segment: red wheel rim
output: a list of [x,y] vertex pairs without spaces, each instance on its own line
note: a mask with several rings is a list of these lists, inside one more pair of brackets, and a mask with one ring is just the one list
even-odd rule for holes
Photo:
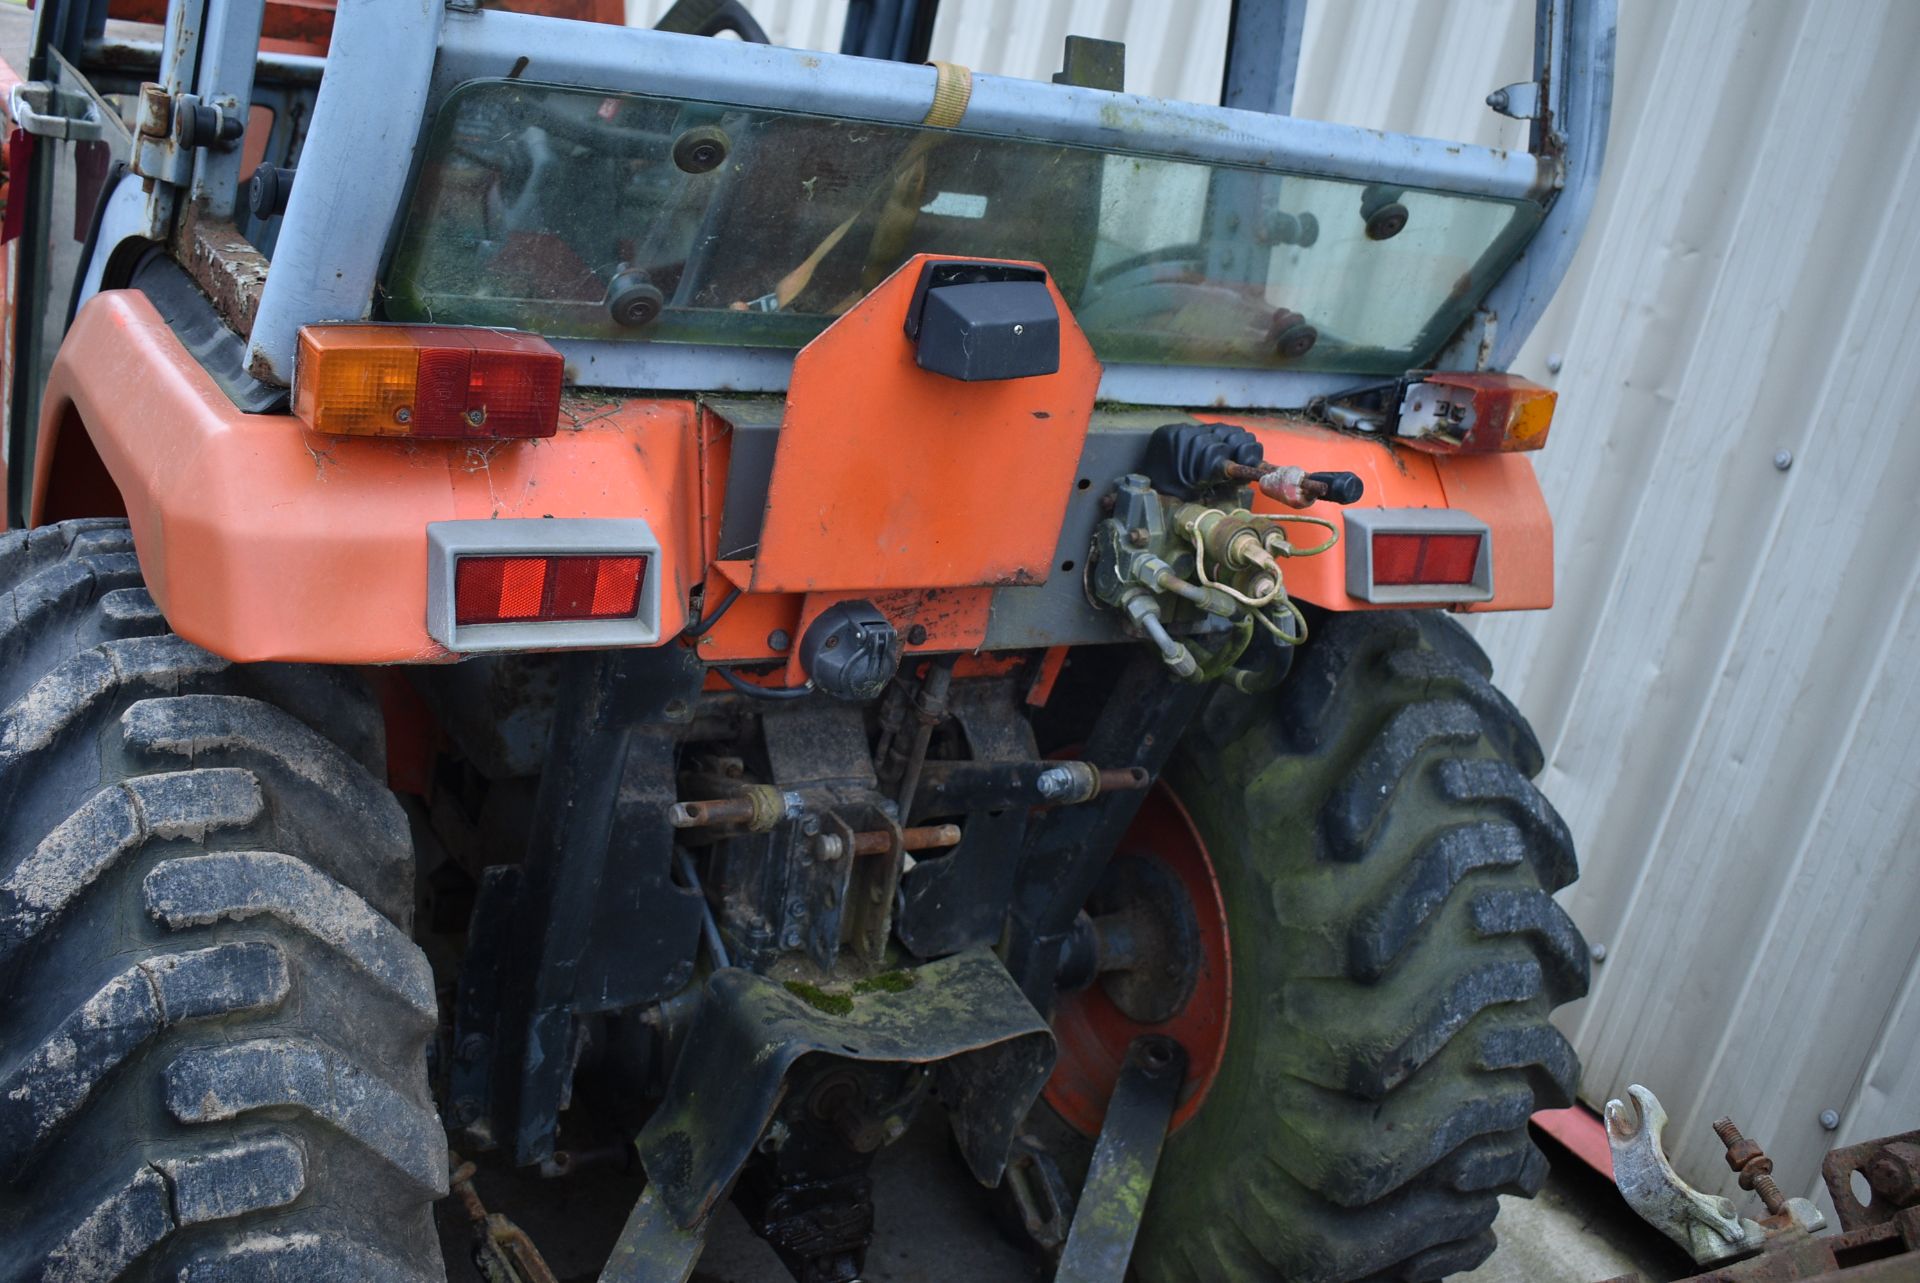
[[1195,911],[1200,937],[1200,969],[1191,999],[1170,1021],[1143,1025],[1120,1012],[1098,982],[1079,992],[1060,995],[1053,1024],[1060,1056],[1043,1094],[1049,1105],[1075,1129],[1091,1137],[1099,1132],[1129,1044],[1143,1033],[1160,1033],[1181,1042],[1189,1057],[1188,1080],[1170,1128],[1176,1131],[1198,1113],[1218,1073],[1225,1049],[1232,1011],[1230,940],[1222,895],[1206,847],[1185,808],[1164,784],[1155,784],[1117,851],[1153,859],[1168,868],[1178,879]]

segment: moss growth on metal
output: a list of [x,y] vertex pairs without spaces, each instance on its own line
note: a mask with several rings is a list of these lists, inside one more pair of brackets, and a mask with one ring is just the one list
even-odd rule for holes
[[893,970],[856,981],[853,986],[854,993],[859,994],[881,993],[896,994],[906,992],[914,987],[916,980],[913,974],[906,970]]
[[851,1013],[854,1005],[852,997],[848,995],[831,993],[815,985],[800,981],[785,981],[785,989],[816,1009],[830,1015],[843,1016]]

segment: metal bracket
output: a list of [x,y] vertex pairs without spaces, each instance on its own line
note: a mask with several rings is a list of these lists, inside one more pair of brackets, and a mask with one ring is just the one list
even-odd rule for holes
[[84,95],[62,90],[43,82],[23,82],[13,86],[8,96],[8,111],[15,125],[30,135],[74,142],[99,141],[104,133],[103,123],[97,116],[93,102]]
[[1129,1047],[1095,1150],[1054,1283],[1123,1283],[1158,1161],[1186,1075],[1188,1055],[1179,1043],[1163,1036],[1148,1035],[1135,1039]]
[[1497,89],[1488,95],[1485,101],[1495,112],[1513,119],[1526,120],[1538,119],[1544,114],[1545,100],[1540,83],[1536,81],[1519,82]]
[[1605,1112],[1616,1184],[1624,1198],[1642,1218],[1688,1252],[1702,1266],[1747,1255],[1763,1248],[1767,1233],[1756,1221],[1738,1216],[1730,1199],[1701,1192],[1678,1177],[1664,1151],[1663,1135],[1669,1116],[1657,1098],[1645,1087],[1634,1083],[1628,1087],[1633,1113],[1621,1100],[1608,1101]]
[[694,1229],[702,1223],[746,1162],[781,1099],[788,1071],[803,1055],[822,1054],[856,1061],[931,1064],[963,1155],[977,1179],[989,1187],[998,1183],[1018,1128],[1051,1071],[1055,1054],[1052,1034],[996,957],[983,947],[892,975],[890,983],[870,983],[845,995],[778,983],[736,968],[711,974],[704,1001],[663,1099],[636,1141],[649,1179],[669,1215],[656,1221],[665,1229]]

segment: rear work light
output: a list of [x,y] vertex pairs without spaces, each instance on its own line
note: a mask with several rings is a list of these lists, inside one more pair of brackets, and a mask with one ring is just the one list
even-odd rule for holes
[[1431,453],[1484,453],[1538,450],[1546,443],[1558,394],[1552,390],[1510,374],[1435,371],[1408,382],[1402,398],[1395,432],[1404,443]]
[[433,639],[455,653],[653,644],[659,640],[660,588],[654,573],[661,552],[646,521],[638,519],[520,519],[433,522],[427,525],[427,631]]
[[398,436],[429,439],[488,439],[552,437],[557,431],[565,363],[558,352],[537,336],[506,331],[450,326],[346,324],[306,326],[300,331],[293,392],[293,413],[315,431],[338,435]]
[[1485,601],[1492,597],[1491,533],[1484,523],[1466,513],[1448,509],[1349,509],[1345,511],[1348,590],[1351,596],[1377,603],[1443,603]]

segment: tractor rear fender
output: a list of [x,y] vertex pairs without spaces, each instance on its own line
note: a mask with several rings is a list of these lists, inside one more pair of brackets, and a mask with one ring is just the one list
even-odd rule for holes
[[[142,293],[109,290],[83,307],[54,364],[40,420],[31,523],[125,513],[153,596],[179,634],[227,658],[356,664],[430,662],[450,657],[427,633],[427,523],[459,519],[644,518],[661,544],[658,636],[673,637],[686,625],[690,590],[704,581],[709,601],[755,581],[755,561],[726,561],[720,538],[732,427],[718,410],[680,399],[568,400],[555,438],[482,444],[342,438],[310,433],[292,416],[247,414],[233,406]],[[1097,505],[1118,472],[1129,471],[1151,425],[1187,417],[1238,423],[1261,437],[1268,459],[1319,471],[1353,471],[1365,482],[1364,507],[1465,510],[1491,532],[1494,597],[1467,610],[1541,609],[1552,603],[1551,522],[1530,465],[1516,454],[1432,456],[1280,416],[1095,410],[1056,557],[1044,585],[865,589],[919,649],[972,651],[1123,640],[1117,621],[1085,604],[1079,565]],[[806,621],[847,592],[753,591],[701,640],[702,658],[725,663],[787,658]],[[1334,611],[1378,608],[1348,593],[1344,550],[1287,563],[1287,588],[1296,598]],[[1321,502],[1311,512],[1342,524],[1342,510]]]
[[[1260,438],[1268,461],[1297,465],[1308,471],[1351,471],[1363,479],[1366,494],[1358,507],[1403,509],[1448,508],[1467,513],[1485,523],[1490,531],[1493,598],[1459,605],[1458,609],[1477,612],[1546,609],[1553,604],[1553,531],[1550,513],[1530,461],[1518,453],[1436,455],[1335,432],[1314,424],[1272,416],[1204,415],[1204,419],[1246,426]],[[1287,562],[1286,588],[1293,597],[1336,611],[1394,608],[1395,602],[1369,603],[1347,593],[1346,539],[1352,532],[1332,505],[1321,502],[1308,511],[1343,524],[1343,545],[1326,554]],[[1256,492],[1255,512],[1286,512],[1280,505]],[[1302,531],[1297,543],[1314,543],[1312,531]]]
[[448,655],[427,633],[427,523],[461,519],[641,517],[650,524],[663,551],[648,573],[660,575],[660,636],[679,633],[701,546],[694,403],[676,400],[567,402],[559,435],[547,440],[489,443],[394,441],[320,436],[287,415],[245,415],[213,382],[142,293],[110,290],[84,306],[53,364],[40,420],[31,522],[126,512],[147,586],[177,633],[227,659],[367,664],[432,661]]

